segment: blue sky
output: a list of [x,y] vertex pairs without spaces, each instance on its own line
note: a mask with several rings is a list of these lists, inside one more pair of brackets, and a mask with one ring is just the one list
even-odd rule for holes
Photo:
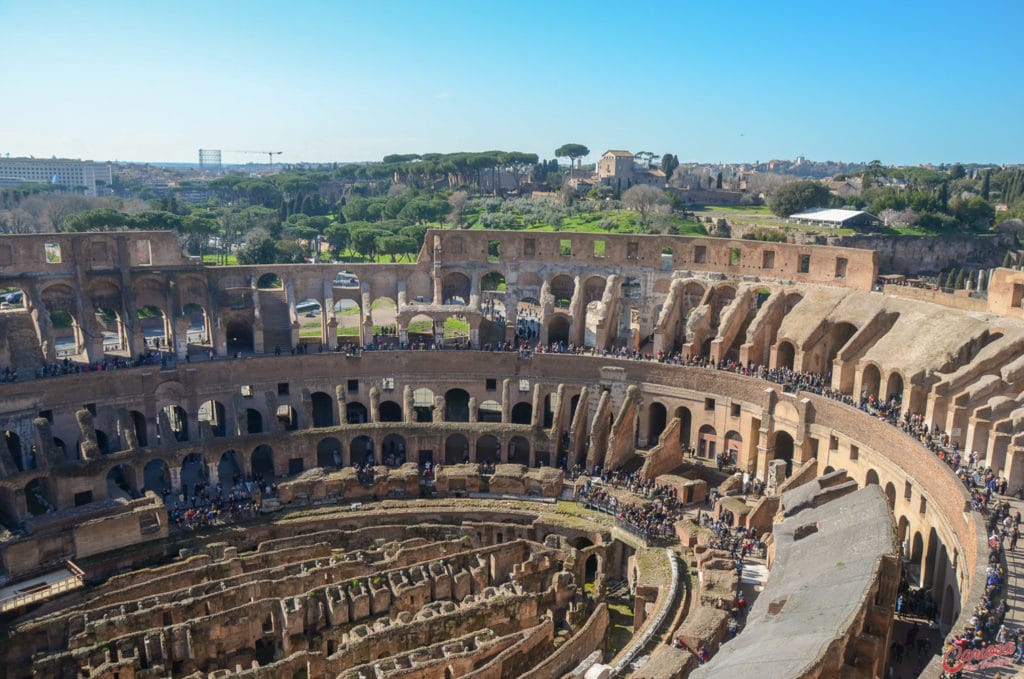
[[[1024,3],[1012,0],[801,2],[514,1],[258,2],[84,2],[0,0],[0,153],[97,159],[195,162],[198,148],[282,150],[284,162],[377,160],[388,153],[515,149],[552,157],[554,148],[569,141],[588,145],[594,158],[609,147],[675,153],[681,161],[736,162],[796,157],[903,164],[930,162],[1024,162],[1024,55],[1019,42]],[[225,162],[257,161],[261,157],[225,154]]]

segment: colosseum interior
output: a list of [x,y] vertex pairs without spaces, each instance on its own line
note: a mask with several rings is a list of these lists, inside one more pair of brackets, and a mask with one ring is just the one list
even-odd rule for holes
[[[748,668],[773,677],[884,677],[888,665],[897,589],[904,579],[932,598],[941,635],[961,626],[986,587],[986,527],[961,479],[919,439],[858,403],[895,404],[1018,486],[1024,485],[1024,272],[995,269],[986,297],[944,294],[902,286],[877,287],[876,254],[872,251],[723,239],[526,232],[430,231],[415,263],[206,267],[184,255],[172,233],[150,232],[9,236],[0,241],[0,287],[22,291],[22,302],[0,312],[0,431],[0,544],[3,674],[12,677],[338,677],[499,678],[736,676]],[[740,569],[709,521],[744,530],[752,551]],[[756,597],[737,635],[734,614],[751,590]],[[787,378],[817,375],[817,389]]]

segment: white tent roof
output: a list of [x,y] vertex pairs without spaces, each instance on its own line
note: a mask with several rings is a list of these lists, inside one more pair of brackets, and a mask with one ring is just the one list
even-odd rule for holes
[[861,210],[836,209],[820,208],[790,215],[788,219],[809,220],[823,222],[840,223],[844,222],[852,218],[865,215],[873,219],[878,219],[873,215]]

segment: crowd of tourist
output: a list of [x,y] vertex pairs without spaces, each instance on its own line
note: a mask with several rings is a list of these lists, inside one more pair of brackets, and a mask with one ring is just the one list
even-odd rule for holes
[[576,486],[577,499],[589,508],[598,510],[613,515],[621,526],[647,539],[668,539],[675,535],[674,524],[682,518],[682,506],[676,497],[674,489],[668,486],[657,486],[645,483],[636,485],[644,498],[654,499],[650,502],[637,503],[620,501],[613,489],[629,489],[629,484],[609,487],[593,478],[589,478],[584,484]]
[[[171,355],[158,352],[149,351],[133,359],[114,356],[105,356],[103,360],[90,363],[79,363],[66,358],[60,361],[39,367],[35,372],[36,379],[68,375],[124,369],[150,365],[159,365],[162,369],[174,365],[174,359]],[[8,367],[4,372],[7,378],[0,381],[15,381],[16,373]]]
[[240,475],[236,475],[231,486],[221,484],[209,485],[201,480],[196,482],[191,488],[187,488],[184,498],[171,498],[169,491],[165,493],[164,500],[168,507],[168,516],[172,527],[179,530],[195,530],[206,526],[223,524],[250,518],[257,516],[261,508],[263,499],[277,496],[277,485],[259,475],[247,479]]

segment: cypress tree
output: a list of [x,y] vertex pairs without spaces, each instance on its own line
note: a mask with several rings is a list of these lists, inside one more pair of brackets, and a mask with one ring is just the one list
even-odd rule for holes
[[1005,268],[1010,268],[1013,262],[1013,260],[1010,252],[1007,251],[1003,260],[1002,267]]
[[984,200],[989,200],[990,192],[990,188],[991,170],[989,169],[984,172],[981,191],[981,195]]
[[955,281],[955,289],[961,289],[961,290],[965,288],[965,283],[966,279],[964,271],[960,269],[957,274]]

